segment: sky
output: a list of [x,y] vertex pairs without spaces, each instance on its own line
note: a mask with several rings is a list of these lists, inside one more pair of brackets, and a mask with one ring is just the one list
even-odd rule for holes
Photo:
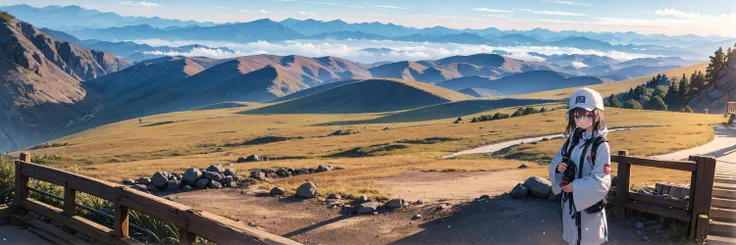
[[286,18],[328,20],[340,19],[350,23],[359,22],[372,22],[391,23],[420,28],[440,25],[452,28],[469,28],[478,29],[494,27],[504,30],[512,29],[523,30],[542,28],[558,31],[562,30],[623,32],[630,31],[645,34],[683,35],[688,34],[736,37],[736,0],[711,0],[707,1],[693,0],[595,0],[515,0],[511,1],[487,0],[355,0],[348,1],[332,0],[211,0],[205,1],[181,0],[24,0],[0,0],[0,5],[27,4],[36,7],[52,5],[77,5],[85,8],[115,13],[126,16],[141,16],[223,23],[228,22],[244,22],[265,18],[278,21]]

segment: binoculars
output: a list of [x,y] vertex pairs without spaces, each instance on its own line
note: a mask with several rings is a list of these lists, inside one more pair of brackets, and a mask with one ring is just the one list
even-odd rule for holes
[[565,158],[564,157],[563,162],[567,165],[565,170],[563,173],[563,177],[560,186],[565,186],[572,182],[575,178],[576,170],[576,165],[573,163],[569,161],[570,160]]

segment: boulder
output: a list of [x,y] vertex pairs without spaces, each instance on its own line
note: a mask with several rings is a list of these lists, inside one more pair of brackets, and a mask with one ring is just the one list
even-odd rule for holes
[[135,180],[128,178],[127,178],[123,180],[122,183],[123,184],[127,185],[131,185],[135,184]]
[[522,164],[517,168],[522,169],[529,167],[527,165],[522,163]]
[[237,176],[237,173],[235,169],[233,168],[227,168],[226,170],[225,168],[224,175],[227,176]]
[[151,184],[152,181],[151,180],[149,177],[140,177],[137,182],[137,184],[141,184],[146,185]]
[[250,177],[257,180],[262,181],[266,178],[266,174],[263,172],[259,170],[257,171],[253,171],[250,173]]
[[237,188],[238,186],[239,185],[235,182],[231,182],[227,184],[228,187]]
[[168,181],[167,174],[164,173],[166,172],[156,172],[152,177],[152,184],[158,189],[164,189],[168,185]]
[[271,189],[270,193],[268,194],[276,196],[277,195],[281,195],[285,194],[285,190],[283,188],[279,187],[273,187],[275,188]]
[[328,195],[326,199],[339,199],[337,200],[341,199],[341,196],[338,194],[333,194],[335,193]]
[[317,191],[317,189],[316,185],[310,182],[308,182],[303,184],[297,188],[296,195],[297,197],[310,198],[314,197]]
[[205,178],[199,178],[195,183],[195,187],[201,189],[202,189],[206,188],[210,180]]
[[528,189],[530,194],[535,197],[548,199],[549,193],[551,193],[551,182],[544,178],[537,176],[532,176],[525,181],[524,184]]
[[223,187],[220,183],[214,180],[209,180],[209,184],[208,182],[207,186],[209,188],[219,189]]
[[251,155],[245,158],[240,157],[238,160],[239,163],[244,162],[248,162],[261,161],[261,158],[256,155]]
[[422,215],[420,214],[416,214],[411,218],[414,220],[421,219],[422,217]]
[[183,185],[182,189],[185,191],[191,191],[193,188],[189,185]]
[[393,199],[384,204],[385,207],[388,208],[394,209],[403,207],[407,204],[406,203],[403,199]]
[[224,185],[225,186],[229,186],[232,182],[233,184],[233,177],[231,176],[226,176],[220,180],[220,183]]
[[286,178],[291,176],[291,172],[287,171],[289,170],[284,169],[280,169],[276,171],[276,175],[277,174],[279,178]]
[[200,170],[196,168],[190,168],[186,170],[183,177],[183,182],[189,185],[194,185],[197,180],[198,179],[202,177],[202,172],[198,171]]
[[358,204],[359,203],[363,203],[371,201],[370,200],[370,198],[364,195],[363,195],[361,196],[357,199]]
[[528,188],[522,184],[517,184],[512,190],[510,194],[513,198],[517,198],[518,199],[527,197],[529,193]]
[[478,198],[481,200],[490,199],[490,196],[488,195],[483,195]]
[[217,181],[218,183],[222,178],[222,177],[219,173],[211,171],[208,171],[203,174],[203,177],[209,180]]
[[333,168],[329,165],[319,165],[317,169],[316,168],[316,172],[325,172],[333,170],[331,169]]
[[180,188],[182,182],[179,180],[169,180],[167,186],[166,185],[166,190],[176,190]]
[[214,164],[210,166],[205,170],[208,171],[220,173],[224,173],[225,171],[224,167],[220,164]]
[[445,210],[449,208],[450,206],[447,204],[441,204],[435,209],[440,210]]
[[380,204],[377,202],[367,202],[359,205],[357,211],[358,214],[371,214],[376,211]]
[[140,191],[148,191],[148,187],[146,185],[142,184],[137,184],[133,185],[133,188]]

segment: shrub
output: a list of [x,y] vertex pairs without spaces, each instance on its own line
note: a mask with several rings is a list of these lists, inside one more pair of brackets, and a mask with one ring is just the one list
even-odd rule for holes
[[1,20],[6,23],[7,23],[15,19],[15,16],[12,15],[7,12],[3,11],[0,11],[0,20]]

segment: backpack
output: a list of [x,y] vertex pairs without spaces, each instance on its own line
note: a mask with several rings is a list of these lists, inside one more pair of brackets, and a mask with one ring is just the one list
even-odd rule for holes
[[[563,149],[567,149],[567,152],[563,152],[563,159],[568,160],[572,151],[572,150],[578,143],[582,135],[583,131],[578,129],[576,129],[572,137],[568,138],[564,145]],[[586,143],[584,152],[587,151],[588,146],[591,146],[591,161],[593,168],[595,168],[596,158],[596,153],[600,145],[605,142],[609,142],[605,136],[596,136],[593,140],[590,145]],[[590,214],[594,213],[599,212],[604,209],[607,204],[606,198],[603,199],[590,207],[586,208],[585,211]],[[583,154],[581,158],[580,162],[584,164],[585,155]],[[578,178],[582,178],[582,169],[578,173]],[[573,146],[568,149],[571,142]],[[572,143],[570,140],[572,138]]]

